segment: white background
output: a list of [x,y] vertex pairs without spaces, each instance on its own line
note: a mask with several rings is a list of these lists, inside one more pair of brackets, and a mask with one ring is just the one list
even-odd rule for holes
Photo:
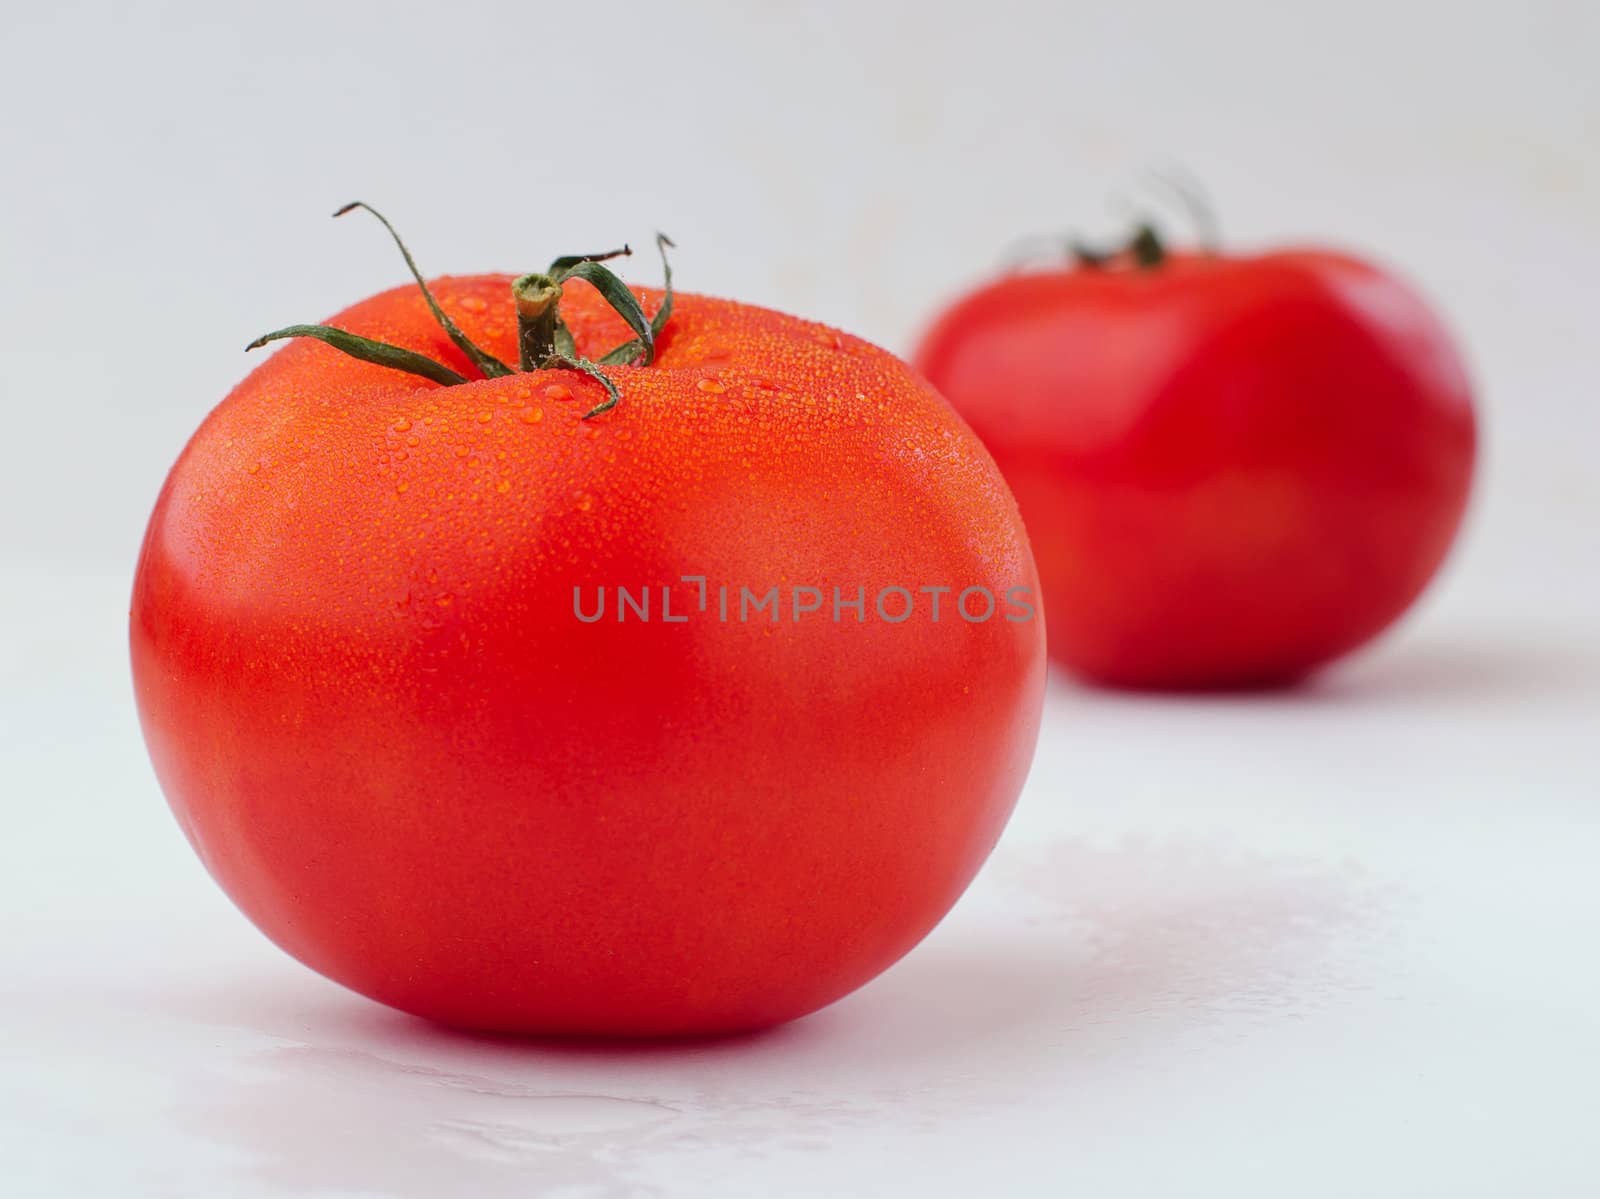
[[[0,294],[0,753],[0,1187],[7,1195],[567,1195],[1585,1196],[1599,1192],[1600,667],[1597,436],[1600,432],[1600,10],[1592,4],[1180,4],[436,5],[5,5],[1,19]],[[465,1037],[397,1016],[322,981],[265,944],[210,883],[166,812],[137,736],[125,661],[126,594],[144,517],[181,442],[249,365],[239,348],[261,330],[325,315],[404,276],[379,228],[325,215],[355,197],[386,209],[429,271],[516,270],[663,227],[677,237],[679,283],[824,318],[903,352],[942,297],[985,274],[1015,235],[1068,227],[1107,234],[1138,172],[1174,161],[1207,180],[1235,246],[1332,240],[1389,262],[1424,286],[1462,337],[1480,384],[1486,444],[1480,487],[1459,552],[1419,610],[1384,643],[1292,695],[1184,700],[1106,696],[1054,681],[1036,770],[992,864],[946,923],[899,967],[827,1012],[761,1036],[690,1045],[554,1046]]]

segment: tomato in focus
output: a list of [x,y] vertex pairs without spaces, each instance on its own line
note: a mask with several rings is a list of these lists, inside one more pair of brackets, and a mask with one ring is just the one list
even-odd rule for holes
[[[1037,737],[1044,678],[1043,623],[1002,598],[1038,584],[1016,505],[987,451],[938,395],[892,355],[824,326],[738,303],[679,293],[650,364],[607,367],[622,400],[605,413],[602,383],[579,368],[532,369],[444,386],[299,339],[272,355],[210,414],[171,470],[149,523],[132,594],[131,645],[136,697],[152,760],[174,812],[211,873],[267,936],[315,970],[383,1003],[448,1024],[519,1033],[645,1035],[727,1032],[791,1020],[846,994],[904,955],[954,904],[995,843],[1021,788]],[[334,326],[429,356],[466,377],[475,369],[411,286],[379,294],[341,313]],[[440,278],[432,294],[475,344],[515,362],[520,331],[508,275]],[[560,303],[576,359],[592,360],[631,331],[591,286],[573,284]],[[990,620],[955,614],[955,592],[977,586],[1002,599]],[[878,595],[897,586],[910,591],[918,611],[896,622],[879,616]],[[760,598],[779,588],[778,615],[738,616],[742,588]],[[922,585],[953,587],[933,621]],[[734,614],[719,618],[718,587],[732,587]],[[659,309],[662,292],[635,288],[637,303]]]

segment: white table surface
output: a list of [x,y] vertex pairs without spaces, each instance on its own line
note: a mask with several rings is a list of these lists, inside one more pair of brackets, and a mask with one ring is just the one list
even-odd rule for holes
[[459,1196],[1040,1195],[1581,1196],[1600,1190],[1594,1135],[1600,1038],[1597,640],[1576,621],[1518,635],[1442,602],[1370,654],[1290,695],[1175,699],[1105,695],[1054,682],[1036,767],[1003,843],[964,901],[923,945],[877,981],[823,1013],[760,1035],[681,1044],[546,1044],[464,1035],[393,1013],[315,976],[265,942],[209,881],[166,810],[144,755],[121,662],[125,577],[10,572],[0,593],[0,626],[25,633],[7,643],[1,704],[8,834],[1,842],[0,1147],[8,1195]]

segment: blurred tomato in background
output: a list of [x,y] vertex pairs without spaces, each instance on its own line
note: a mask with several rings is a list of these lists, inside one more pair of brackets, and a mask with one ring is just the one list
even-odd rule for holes
[[1454,537],[1467,497],[1477,442],[1472,397],[1461,355],[1425,302],[1392,275],[1350,256],[1316,248],[1246,256],[1190,250],[1169,254],[1153,227],[1145,226],[1120,250],[1008,275],[966,295],[935,320],[914,361],[969,421],[994,454],[1018,498],[1040,567],[1052,656],[1090,680],[1131,687],[1239,687],[1287,682],[1367,641],[1400,615],[1428,583]]

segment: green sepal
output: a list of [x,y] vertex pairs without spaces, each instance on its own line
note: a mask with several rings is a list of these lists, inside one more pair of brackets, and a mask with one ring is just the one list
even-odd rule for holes
[[434,317],[454,343],[483,374],[486,378],[503,377],[513,373],[511,368],[475,344],[443,310],[431,292],[405,244],[389,221],[378,211],[364,202],[356,201],[342,206],[332,215],[337,218],[359,207],[375,217],[390,234],[421,291]]
[[627,323],[645,347],[643,362],[647,363],[653,359],[654,337],[650,323],[632,290],[606,266],[592,260],[578,262],[560,274],[550,276],[560,283],[572,278],[582,279],[594,286],[604,299]]
[[293,338],[308,338],[321,341],[350,356],[376,365],[412,373],[448,387],[470,381],[447,366],[417,352],[368,338],[326,325],[293,325],[261,336],[245,347],[247,352],[277,340]]
[[[664,283],[662,303],[651,320],[652,344],[646,364],[654,358],[654,340],[658,339],[671,315],[674,301],[671,268],[667,253],[667,248],[675,248],[675,244],[667,235],[658,232],[656,236],[657,247],[663,264]],[[601,365],[624,365],[633,363],[645,349],[643,343],[637,338],[616,346],[597,360]]]
[[586,420],[610,410],[620,402],[621,395],[616,385],[604,371],[594,362],[587,359],[569,356],[557,353],[549,356],[543,364],[542,369],[565,368],[577,370],[595,379],[603,385],[609,398],[601,404],[585,413],[582,419]]
[[621,248],[594,254],[572,255],[559,257],[550,264],[547,274],[558,279],[565,273],[578,264],[585,262],[602,262],[625,256],[631,256],[632,252],[630,245],[624,244]]
[[1161,266],[1166,261],[1167,253],[1164,243],[1155,227],[1147,222],[1137,226],[1127,248],[1139,269],[1149,271]]

